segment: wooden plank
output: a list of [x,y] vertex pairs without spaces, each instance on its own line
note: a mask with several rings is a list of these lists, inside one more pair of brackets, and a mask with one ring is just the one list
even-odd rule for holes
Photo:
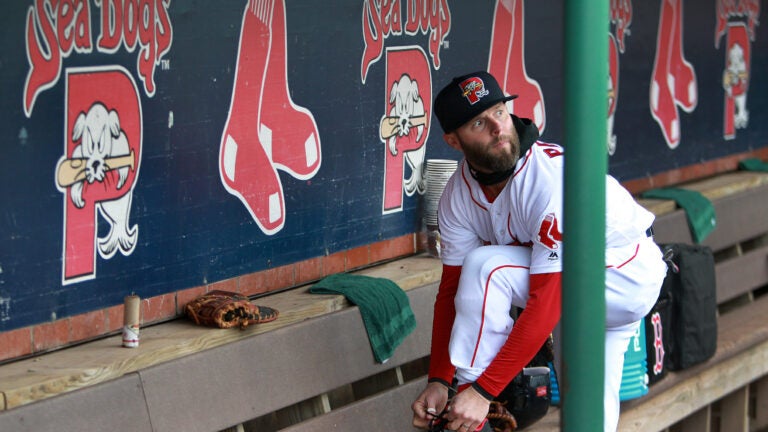
[[375,277],[379,277],[389,279],[395,282],[404,290],[409,290],[413,288],[430,284],[439,281],[442,273],[442,265],[440,260],[424,254],[420,255],[398,260],[368,268],[355,273]]
[[[755,216],[768,213],[768,175],[761,173],[738,172],[686,185],[684,188],[698,191],[713,201],[717,220],[717,227],[702,243],[709,246],[716,251],[763,233],[768,232],[768,220]],[[669,209],[669,203],[673,201],[646,200],[637,201],[657,215],[654,227],[657,243],[693,243],[685,213],[682,209]]]
[[721,409],[720,426],[721,430],[737,432],[749,432],[748,409],[749,393],[748,384],[724,397],[720,402]]
[[73,431],[83,432],[96,431],[100,432],[107,429],[111,432],[149,432],[153,431],[138,374],[132,373],[108,383],[90,386],[68,394],[50,398],[35,404],[28,405],[0,413],[0,431],[29,432],[50,432]]
[[[739,194],[759,187],[768,184],[768,174],[755,172],[739,171],[735,172],[722,174],[717,176],[676,186],[686,189],[694,190],[699,192],[713,202],[724,197]],[[674,201],[668,200],[637,198],[637,202],[656,215],[659,216],[674,212],[678,207]]]
[[759,187],[768,184],[768,174],[760,172],[739,171],[726,173],[689,183],[681,186],[687,189],[698,191],[712,201],[720,199],[724,197],[736,195]]
[[[253,326],[243,331],[228,329],[224,330],[199,327],[184,319],[141,329],[141,340],[139,349],[127,349],[122,347],[121,336],[114,336],[41,356],[4,365],[0,369],[0,398],[4,400],[5,410],[81,388],[110,380],[120,376],[185,356],[252,337],[350,307],[344,296],[309,294],[307,287],[255,299],[254,303],[272,307],[280,311],[280,317],[275,322]],[[389,278],[407,291],[439,280],[441,269],[440,261],[425,255],[421,255],[392,262],[361,271],[360,274]]]
[[684,419],[679,423],[680,427],[679,432],[709,432],[712,430],[711,417],[711,405],[708,405]]
[[619,430],[626,432],[640,431],[644,432],[655,431],[671,426],[697,410],[739,388],[747,385],[755,378],[768,373],[768,341],[766,341],[724,361],[716,364],[709,364],[704,368],[697,368],[697,374],[686,374],[686,379],[678,381],[664,392],[658,393],[651,397],[646,396],[621,416]]
[[719,304],[732,299],[764,285],[768,284],[768,246],[764,246],[748,252],[741,256],[733,257],[725,261],[717,263],[715,271],[716,277],[717,301]]
[[286,432],[347,431],[418,431],[412,425],[412,412],[410,408],[411,403],[419,395],[426,385],[426,379],[419,379],[407,383],[394,389],[356,402],[326,414],[289,427],[282,431]]
[[290,425],[329,412],[330,408],[327,396],[324,394],[305,401],[300,402],[275,412],[275,420],[277,424]]
[[671,243],[685,243],[689,244],[694,243],[691,234],[685,213],[681,210],[676,211],[662,215],[656,218],[653,225],[654,231],[654,239],[658,244]]
[[642,206],[653,213],[657,216],[659,216],[674,212],[678,208],[675,202],[671,200],[651,199],[641,198],[637,198],[636,201]]
[[755,416],[751,425],[751,430],[756,431],[763,430],[768,428],[768,374],[759,379],[755,384]]
[[750,189],[740,194],[724,197],[713,203],[717,219],[717,227],[702,243],[711,247],[715,252],[735,244],[750,239],[768,232],[768,218],[764,217],[768,212],[768,185],[761,185],[755,188]]
[[[417,329],[403,341],[389,361],[383,365],[375,362],[358,308],[348,308],[268,332],[256,337],[239,340],[213,350],[207,350],[141,370],[140,374],[153,426],[158,431],[206,431],[217,430],[238,422],[244,422],[325,393],[349,383],[380,373],[428,355],[430,346],[432,306],[437,288],[436,283],[407,291],[411,306],[419,320]],[[195,410],[195,417],[178,407],[189,407]]]

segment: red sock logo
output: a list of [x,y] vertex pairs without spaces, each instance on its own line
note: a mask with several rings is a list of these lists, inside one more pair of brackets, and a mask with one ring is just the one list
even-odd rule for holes
[[541,133],[544,129],[546,120],[543,95],[539,83],[527,76],[524,60],[524,15],[523,0],[499,0],[495,9],[488,68],[488,72],[497,79],[502,89],[508,94],[517,94],[518,98],[510,102],[513,107],[513,113],[518,116],[532,119]]
[[229,115],[223,132],[220,150],[220,176],[226,189],[241,200],[264,233],[273,234],[283,228],[285,220],[285,202],[282,186],[277,170],[285,171],[295,178],[309,179],[318,171],[321,161],[320,141],[314,118],[308,110],[293,103],[288,92],[285,7],[283,0],[250,0],[244,11],[234,85]]
[[650,92],[650,106],[652,115],[661,128],[664,137],[669,147],[674,149],[678,146],[680,139],[680,122],[677,106],[690,113],[695,108],[697,101],[697,86],[695,72],[690,63],[685,60],[682,50],[682,21],[683,9],[681,0],[662,0],[655,59]]

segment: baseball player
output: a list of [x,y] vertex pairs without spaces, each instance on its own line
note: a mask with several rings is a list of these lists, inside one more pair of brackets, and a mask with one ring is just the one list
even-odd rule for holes
[[[563,216],[563,147],[538,140],[538,130],[532,122],[510,114],[505,103],[517,96],[506,96],[492,75],[481,71],[456,78],[436,96],[434,108],[447,144],[463,153],[464,158],[447,184],[439,204],[439,228],[441,232],[443,272],[435,304],[428,386],[412,405],[414,427],[426,428],[436,413],[441,413],[448,403],[450,383],[456,379],[458,390],[445,414],[448,429],[464,432],[481,429],[490,403],[529,362],[560,320]],[[606,270],[605,431],[615,431],[619,415],[619,395],[624,355],[633,334],[657,299],[667,267],[652,237],[653,214],[642,208],[614,178],[606,176]],[[515,323],[509,314],[511,306],[525,308]]]

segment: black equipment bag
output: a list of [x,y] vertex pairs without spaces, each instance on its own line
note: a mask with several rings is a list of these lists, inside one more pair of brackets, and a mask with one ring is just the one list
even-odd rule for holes
[[[554,341],[551,334],[531,361],[507,386],[495,399],[503,405],[514,417],[517,423],[517,430],[521,430],[537,422],[546,415],[552,400],[552,385],[556,378],[554,367]],[[494,427],[493,421],[488,422]]]
[[669,265],[669,269],[661,291],[667,290],[671,301],[671,311],[669,323],[669,342],[665,348],[666,354],[664,365],[671,370],[681,370],[705,361],[714,355],[717,347],[717,308],[714,258],[711,250],[708,246],[676,243],[662,245],[662,249]]

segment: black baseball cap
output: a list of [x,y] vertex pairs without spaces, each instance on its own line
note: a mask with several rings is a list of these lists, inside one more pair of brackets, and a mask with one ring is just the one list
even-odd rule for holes
[[448,133],[453,131],[484,111],[500,102],[504,102],[515,99],[518,95],[505,95],[495,78],[486,71],[478,71],[455,78],[437,94],[434,104],[434,111],[444,132]]

